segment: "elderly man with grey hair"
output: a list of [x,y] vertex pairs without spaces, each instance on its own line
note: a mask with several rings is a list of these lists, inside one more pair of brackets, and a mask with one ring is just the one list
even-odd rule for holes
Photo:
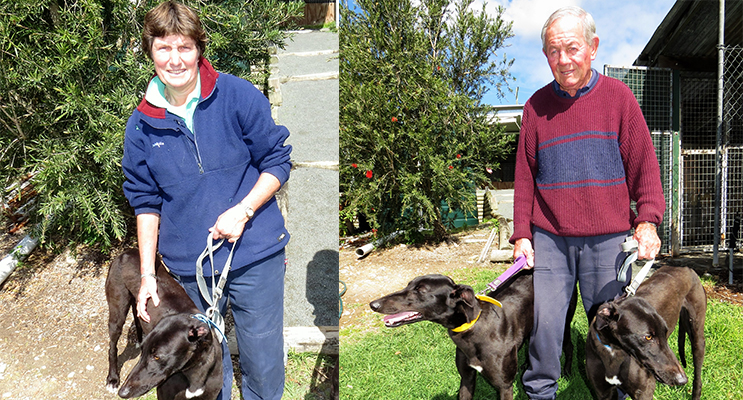
[[[661,223],[665,207],[658,162],[646,122],[633,94],[622,82],[599,74],[591,65],[596,56],[599,42],[593,17],[578,6],[558,9],[549,17],[542,30],[543,50],[555,80],[537,91],[525,104],[517,153],[514,202],[514,257],[525,255],[533,274],[535,296],[534,325],[530,340],[529,355],[530,365],[523,375],[524,388],[531,399],[554,399],[558,388],[563,328],[570,299],[578,283],[586,315],[591,320],[600,304],[620,294],[626,282],[617,282],[617,273],[622,263],[621,244],[634,227],[634,237],[638,242],[638,259],[653,259],[661,248],[656,226]],[[637,213],[629,206],[635,200]]]

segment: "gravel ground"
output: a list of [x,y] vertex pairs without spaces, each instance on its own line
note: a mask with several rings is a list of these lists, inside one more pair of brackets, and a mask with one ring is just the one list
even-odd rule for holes
[[[68,251],[57,254],[37,250],[13,272],[0,288],[0,399],[113,399],[118,397],[107,392],[104,385],[107,372],[107,309],[104,290],[107,256],[81,249],[75,256]],[[127,335],[123,335],[119,348],[124,352],[122,359],[127,360],[123,370],[132,368],[136,354],[133,344],[127,347]],[[5,236],[3,243],[17,239]]]

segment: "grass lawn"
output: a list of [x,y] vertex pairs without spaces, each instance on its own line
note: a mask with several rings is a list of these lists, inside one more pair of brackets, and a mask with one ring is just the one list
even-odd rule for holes
[[[341,330],[340,395],[342,399],[411,399],[456,400],[459,383],[459,377],[454,361],[455,347],[444,328],[434,323],[422,322],[392,329],[384,328],[380,314],[371,314],[361,327],[348,327]],[[743,307],[729,304],[709,298],[705,324],[706,352],[704,361],[702,399],[743,399]],[[557,398],[567,400],[593,399],[585,375],[585,340],[588,324],[582,307],[579,303],[572,325],[572,338],[576,350],[572,376],[560,378]],[[688,384],[682,387],[671,387],[658,383],[653,399],[690,399],[693,375],[691,348],[687,339],[686,346]],[[467,282],[478,291],[497,275],[492,271],[474,267],[448,273],[457,282]],[[474,399],[498,399],[497,391],[479,376]],[[520,381],[523,367],[515,380],[514,395],[516,399],[527,399]],[[668,342],[676,353],[677,335],[675,331]],[[519,364],[524,365],[525,351],[523,347],[519,354]],[[703,281],[706,287],[715,286],[713,281]],[[369,307],[365,305],[349,304],[345,307]]]
[[[326,355],[320,355],[313,353],[298,353],[290,352],[288,358],[286,369],[286,380],[284,388],[284,394],[282,398],[286,400],[332,400],[332,389],[330,385],[329,372],[333,367],[337,361],[337,357]],[[232,399],[239,400],[241,397],[237,383],[233,379]],[[144,400],[157,400],[155,388],[151,392],[140,398]]]

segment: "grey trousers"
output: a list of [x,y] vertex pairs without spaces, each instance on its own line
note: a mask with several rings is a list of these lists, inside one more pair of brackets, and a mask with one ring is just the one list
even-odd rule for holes
[[614,298],[622,292],[622,288],[631,280],[631,270],[628,274],[627,282],[616,281],[618,271],[627,253],[622,253],[621,246],[629,232],[589,237],[560,237],[535,227],[533,235],[533,245],[535,253],[535,263],[533,276],[535,297],[534,302],[534,327],[531,334],[528,353],[530,365],[522,377],[526,392],[530,399],[554,399],[558,388],[557,380],[560,375],[560,359],[566,314],[575,285],[579,284],[581,298],[589,323],[595,314],[599,305]]

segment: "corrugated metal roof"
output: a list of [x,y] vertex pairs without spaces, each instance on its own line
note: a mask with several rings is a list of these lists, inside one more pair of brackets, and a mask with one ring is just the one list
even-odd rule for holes
[[[677,0],[634,63],[638,66],[668,67],[676,69],[702,71],[714,71],[717,67],[717,57],[719,6],[719,1],[709,0]],[[738,45],[743,47],[743,0],[726,0],[725,35],[726,46]]]

